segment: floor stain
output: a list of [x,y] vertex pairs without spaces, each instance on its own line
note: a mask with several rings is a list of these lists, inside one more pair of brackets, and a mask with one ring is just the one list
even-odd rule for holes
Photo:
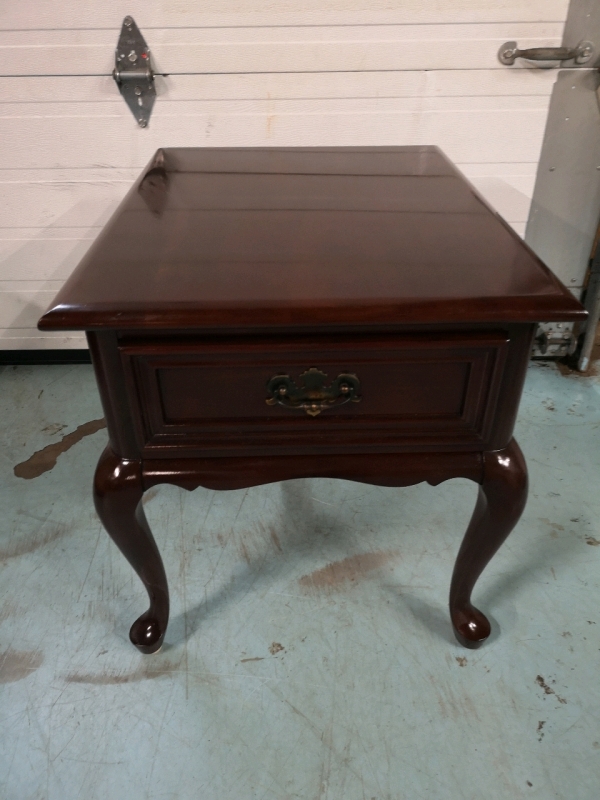
[[455,657],[456,660],[460,667],[466,667],[468,662],[466,657]]
[[13,616],[17,613],[17,607],[14,603],[6,602],[0,608],[0,623],[8,619]]
[[41,432],[46,433],[53,435],[59,432],[67,427],[67,424],[54,423],[45,427]]
[[538,741],[541,742],[544,736],[543,729],[543,728],[546,723],[545,721],[539,721],[538,724],[537,729],[538,737]]
[[561,697],[546,683],[544,678],[540,674],[536,678],[536,682],[544,691],[546,695],[554,695],[560,703],[565,704],[567,703],[567,700]]
[[563,526],[557,523],[552,522],[547,518],[538,518],[544,523],[549,526],[550,530],[550,536],[553,538],[558,538],[559,532],[563,532],[565,530]]
[[93,434],[106,427],[105,419],[99,419],[82,424],[74,431],[62,437],[61,441],[50,445],[36,452],[27,460],[18,464],[14,468],[14,476],[26,479],[33,479],[54,468],[60,455],[67,451],[86,436]]
[[247,564],[251,565],[251,559],[247,548],[244,542],[240,542],[240,552]]
[[45,534],[38,538],[25,539],[24,541],[14,543],[0,550],[0,561],[18,557],[32,552],[57,540],[67,534],[70,530],[70,526],[64,525],[55,525],[48,530]]
[[285,648],[281,644],[277,642],[274,642],[270,645],[269,650],[272,655],[276,655],[277,653],[285,650]]
[[585,540],[588,545],[595,546],[600,546],[600,541],[595,538],[591,536],[586,536]]
[[274,527],[270,526],[269,531],[270,537],[274,545],[279,553],[283,552],[283,550],[277,532]]
[[145,505],[151,501],[159,492],[159,487],[154,487],[144,493],[142,500],[143,505]]
[[240,663],[244,663],[253,662],[264,660],[264,657],[254,657],[250,658],[247,658],[241,659]]
[[117,685],[137,682],[155,679],[174,672],[180,668],[179,664],[165,663],[161,665],[143,665],[133,671],[121,673],[117,672],[85,673],[73,672],[66,675],[65,680],[69,683],[74,683],[98,685]]
[[21,651],[9,649],[0,654],[0,684],[12,683],[24,679],[39,668],[43,662],[43,654],[38,651]]
[[399,551],[380,551],[354,555],[339,561],[331,563],[324,567],[300,578],[298,582],[301,587],[311,589],[319,589],[336,588],[347,582],[354,582],[363,577],[368,573],[380,568],[399,556]]

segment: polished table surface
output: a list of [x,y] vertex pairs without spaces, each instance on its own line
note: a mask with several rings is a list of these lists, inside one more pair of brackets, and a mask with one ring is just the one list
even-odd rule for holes
[[528,493],[526,464],[512,434],[536,322],[584,320],[581,305],[435,146],[365,148],[167,149],[158,151],[39,323],[43,330],[83,329],[87,333],[111,440],[95,471],[94,497],[99,517],[146,587],[151,606],[131,627],[131,640],[144,653],[156,652],[164,638],[169,615],[168,581],[140,502],[145,489],[160,483],[228,489],[309,476],[337,477],[396,487],[463,476],[480,484],[478,502],[457,558],[450,590],[450,615],[457,638],[467,647],[479,646],[491,632],[488,621],[469,599],[477,578],[520,517]]
[[160,165],[136,183],[40,323],[44,329],[145,328],[200,328],[239,325],[317,325],[385,323],[525,321],[581,319],[582,307],[502,219],[487,204],[436,147],[395,148],[283,149],[265,150],[167,149],[154,160]]

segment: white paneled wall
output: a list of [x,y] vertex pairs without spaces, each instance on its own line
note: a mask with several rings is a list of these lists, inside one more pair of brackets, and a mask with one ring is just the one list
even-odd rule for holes
[[[85,347],[82,335],[53,336],[36,331],[36,321],[155,150],[164,146],[374,145],[439,144],[521,235],[527,220],[555,70],[501,67],[495,56],[502,42],[515,39],[523,46],[559,45],[567,12],[568,0],[377,0],[314,0],[301,4],[278,0],[228,0],[191,3],[178,0],[104,0],[42,4],[28,0],[0,7],[0,349]],[[156,78],[158,95],[148,129],[139,129],[110,77],[120,26],[126,13],[135,17],[152,51],[155,69],[167,75]]]

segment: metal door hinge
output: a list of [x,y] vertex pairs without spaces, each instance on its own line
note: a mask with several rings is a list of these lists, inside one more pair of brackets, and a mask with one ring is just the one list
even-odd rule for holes
[[115,55],[115,68],[112,74],[121,94],[130,108],[140,127],[147,127],[156,95],[150,51],[141,33],[132,17],[128,16],[124,19]]

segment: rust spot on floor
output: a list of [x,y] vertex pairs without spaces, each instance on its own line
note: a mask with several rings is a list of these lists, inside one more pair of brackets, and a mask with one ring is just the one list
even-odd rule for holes
[[554,695],[560,703],[565,704],[567,703],[567,700],[561,697],[546,683],[544,678],[540,675],[536,676],[536,681],[538,684],[544,691],[546,695]]
[[18,464],[14,468],[14,476],[26,479],[33,479],[54,468],[60,455],[67,451],[86,436],[91,435],[106,427],[105,419],[98,419],[79,425],[76,430],[62,437],[61,441],[52,444],[36,452],[27,460]]
[[591,536],[586,536],[585,540],[588,545],[595,546],[600,546],[600,541],[595,538]]
[[399,555],[399,551],[380,551],[354,555],[333,563],[300,578],[298,582],[301,587],[311,589],[329,589],[338,587],[347,582],[355,582],[369,573],[385,565]]
[[36,538],[31,538],[16,542],[7,546],[0,550],[0,561],[21,556],[34,551],[57,540],[65,535],[69,532],[70,527],[66,525],[56,525],[51,527],[43,535]]
[[455,657],[456,660],[460,667],[463,667],[467,666],[467,658],[465,657]]
[[43,656],[41,652],[37,651],[21,651],[9,649],[0,654],[0,684],[11,683],[24,679],[39,668],[43,662]]
[[275,655],[279,652],[284,651],[285,648],[281,644],[277,642],[274,642],[270,645],[269,650],[272,655]]

